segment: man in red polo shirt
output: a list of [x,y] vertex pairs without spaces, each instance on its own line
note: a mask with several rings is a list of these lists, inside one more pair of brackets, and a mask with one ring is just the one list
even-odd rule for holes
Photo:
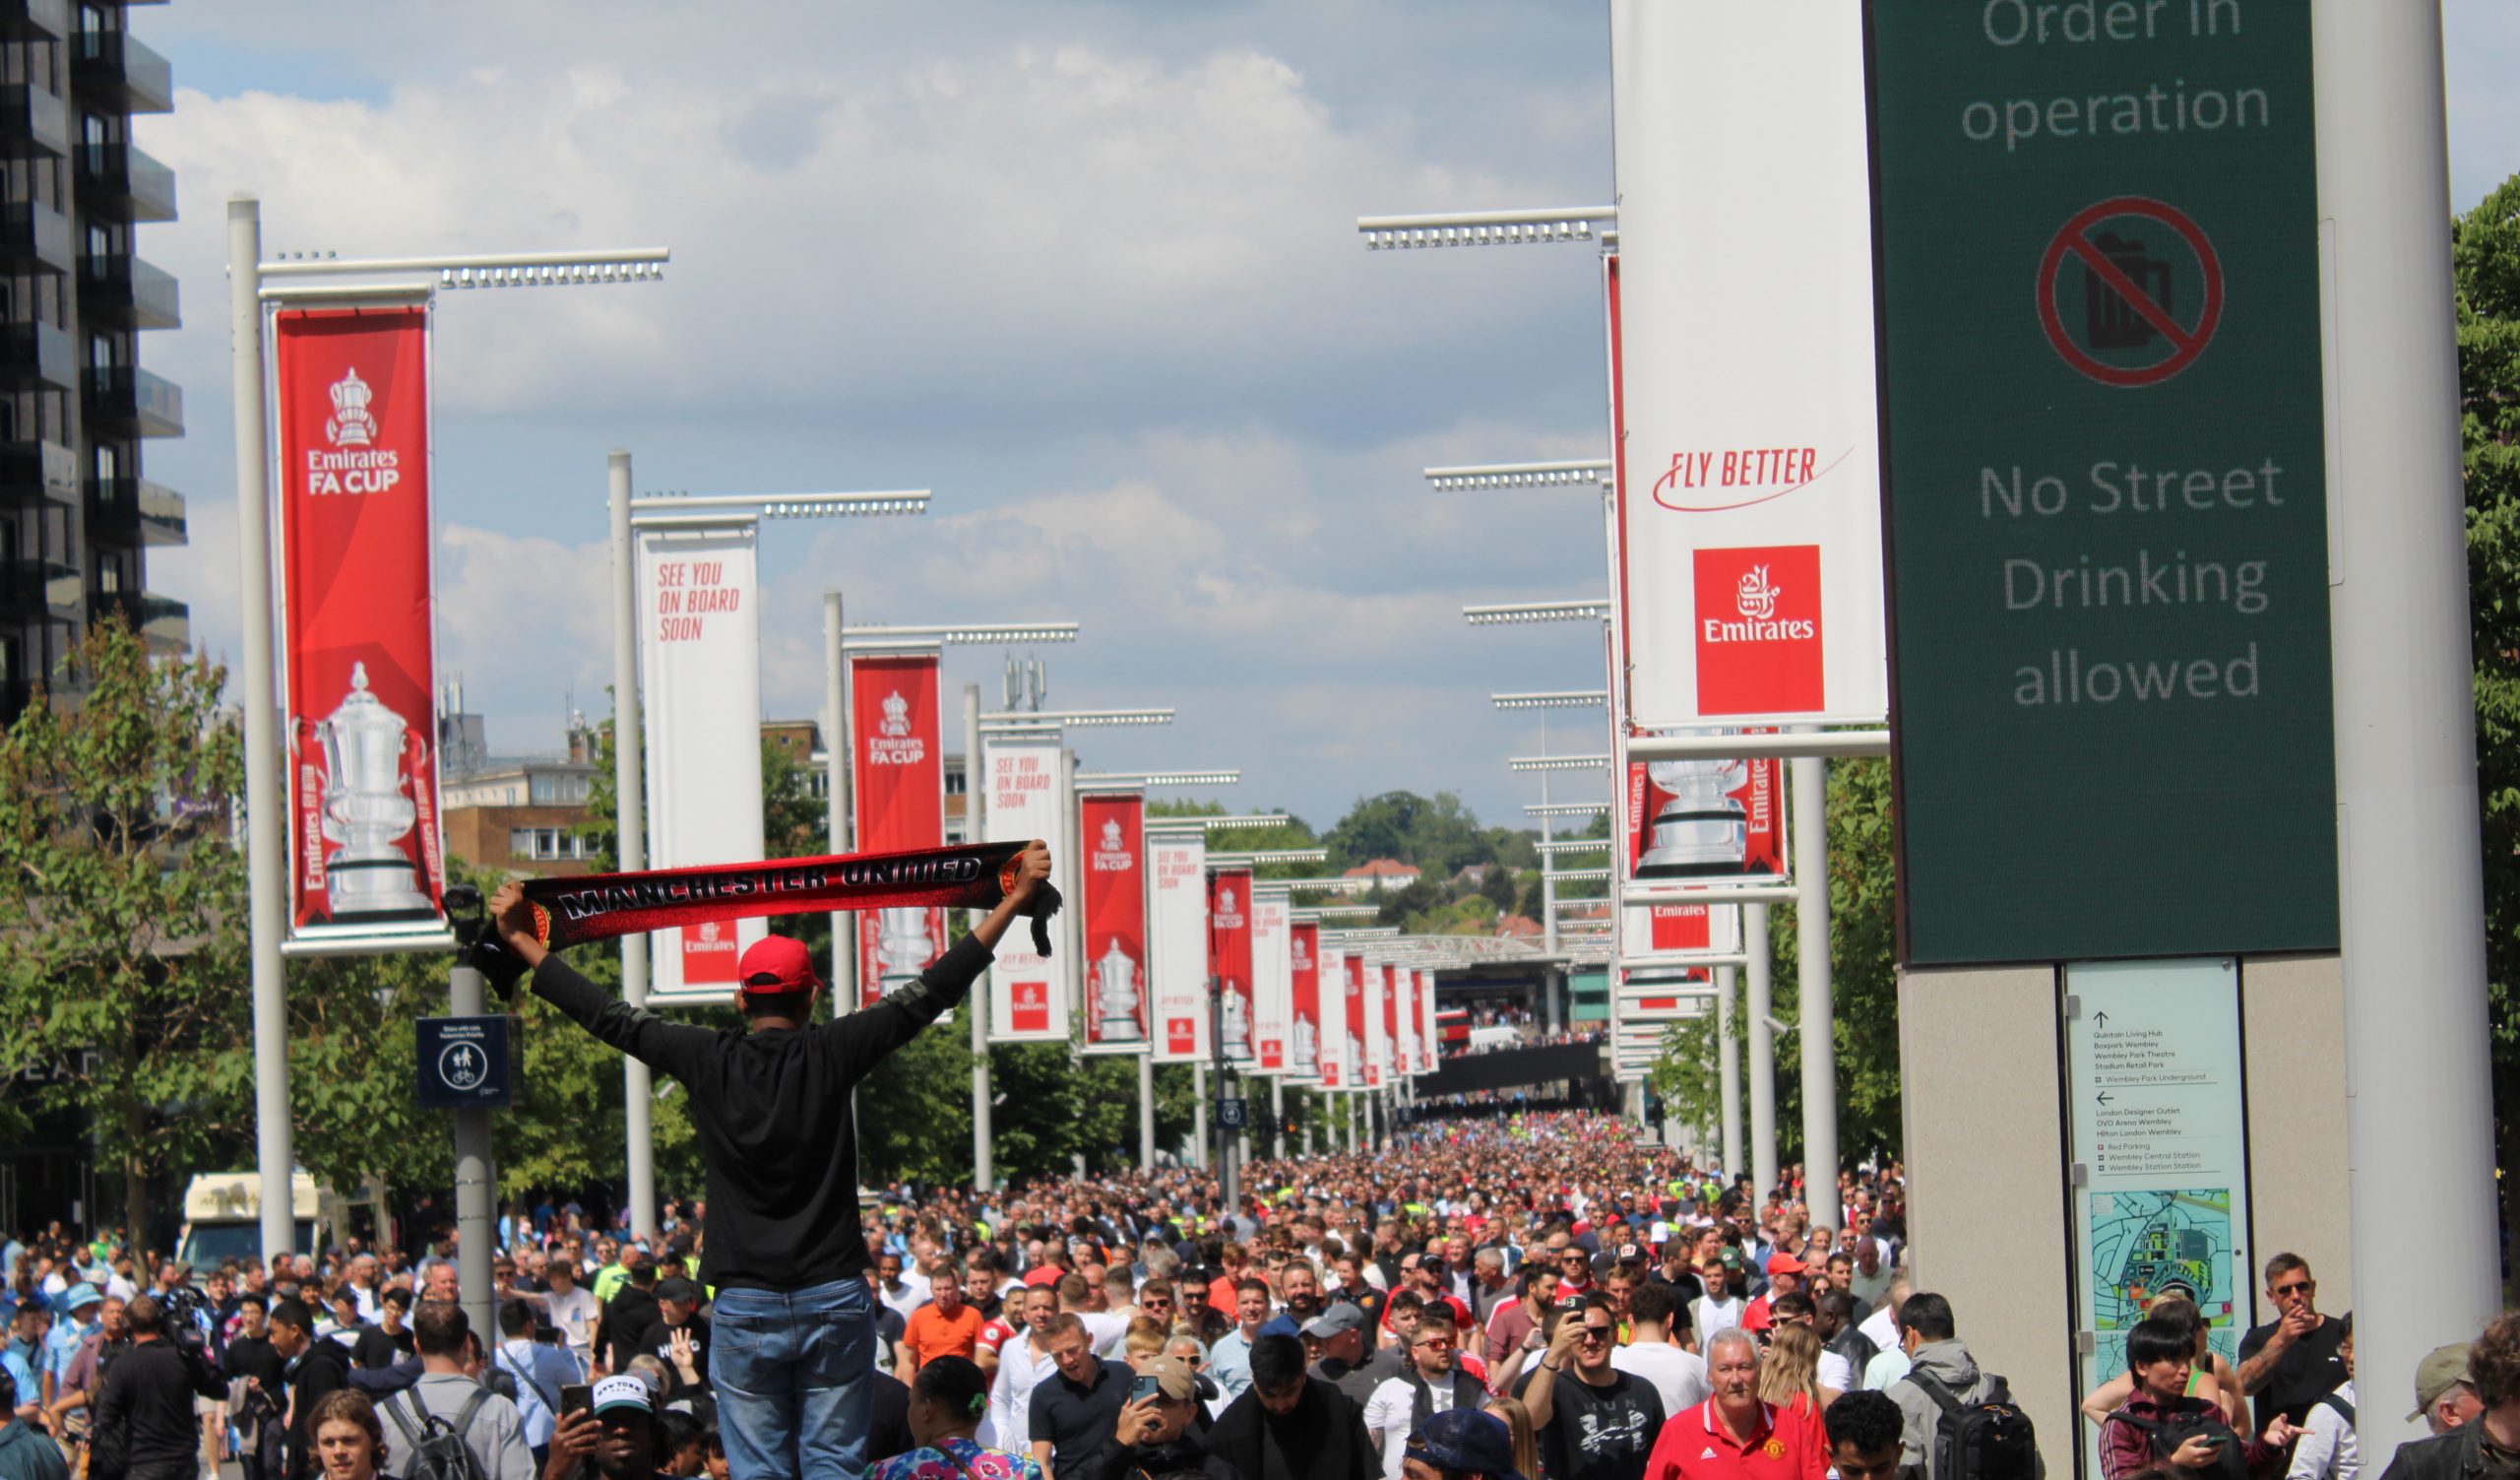
[[1741,1319],[1741,1328],[1754,1332],[1768,1329],[1773,1324],[1772,1302],[1779,1297],[1800,1292],[1804,1289],[1807,1266],[1796,1256],[1780,1249],[1771,1255],[1765,1272],[1769,1282],[1767,1290],[1747,1305]]
[[1829,1463],[1818,1415],[1799,1409],[1780,1409],[1757,1398],[1759,1356],[1755,1338],[1739,1328],[1727,1328],[1709,1338],[1706,1356],[1711,1396],[1703,1403],[1683,1411],[1665,1426],[1647,1461],[1644,1480],[1821,1480]]

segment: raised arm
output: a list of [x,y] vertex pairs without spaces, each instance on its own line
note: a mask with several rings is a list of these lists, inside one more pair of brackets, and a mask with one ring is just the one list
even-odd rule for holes
[[973,931],[911,984],[863,1010],[846,1014],[827,1029],[843,1036],[847,1073],[859,1077],[943,1013],[965,1000],[972,985],[992,961],[995,947],[1049,874],[1050,860],[1046,845],[1036,840],[1020,856],[1013,885]]
[[504,950],[533,973],[535,994],[553,1005],[600,1041],[651,1065],[681,1077],[687,1064],[715,1039],[708,1030],[672,1022],[622,1001],[597,987],[537,940],[521,882],[512,879],[500,887],[491,901],[491,917]]

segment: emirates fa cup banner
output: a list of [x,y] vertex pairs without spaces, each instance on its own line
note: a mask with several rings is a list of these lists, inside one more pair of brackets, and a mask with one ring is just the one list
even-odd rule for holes
[[1086,851],[1083,926],[1087,950],[1085,1051],[1141,1053],[1147,1046],[1147,894],[1144,856],[1143,797],[1099,794],[1081,799],[1081,833]]
[[[644,529],[638,533],[638,589],[650,864],[661,869],[762,862],[765,858],[761,763],[758,608],[754,529],[747,525]],[[770,933],[765,919],[702,923],[652,933],[652,1001],[731,1002],[741,950]]]
[[1881,723],[1887,698],[1862,0],[1745,6],[1702,0],[1613,0],[1610,10],[1619,250],[1608,276],[1618,536],[1615,580],[1629,720],[1650,730],[1712,722]]
[[1314,922],[1292,923],[1288,933],[1288,960],[1290,1030],[1288,1079],[1297,1085],[1324,1082],[1321,1024],[1320,927]]
[[1207,982],[1211,971],[1204,837],[1193,832],[1151,835],[1148,850],[1151,868],[1150,959],[1154,1011],[1154,1061],[1159,1063],[1205,1062],[1209,1055]]
[[1626,762],[1623,805],[1627,876],[1639,882],[1719,893],[1728,885],[1765,885],[1791,881],[1785,813],[1784,762],[1775,757],[1718,757]]
[[1435,983],[1432,972],[1421,969],[1418,974],[1419,985],[1418,999],[1418,1030],[1420,1047],[1419,1069],[1420,1073],[1431,1073],[1436,1070],[1440,1054],[1440,1047],[1435,1018],[1434,996]]
[[1288,1072],[1291,1002],[1288,919],[1289,905],[1285,894],[1281,892],[1256,897],[1250,902],[1254,1030],[1255,1072],[1266,1075],[1282,1075]]
[[292,933],[302,938],[429,933],[441,928],[444,881],[435,747],[428,313],[424,307],[284,310],[276,319],[284,659]]
[[1393,979],[1393,967],[1388,963],[1366,962],[1362,971],[1363,1036],[1364,1070],[1361,1087],[1369,1091],[1382,1089],[1389,1080],[1392,1046],[1390,1039],[1390,991]]
[[[982,772],[988,841],[1048,840],[1053,844],[1051,881],[1066,899],[1075,899],[1074,863],[1055,843],[1064,837],[1063,819],[1067,809],[1067,766],[1064,750],[1058,741],[998,737],[984,741]],[[1075,979],[1072,953],[1062,951],[1047,959],[1034,951],[1032,942],[1009,933],[990,970],[990,1039],[995,1042],[1067,1041]]]
[[1252,973],[1253,957],[1250,915],[1252,873],[1246,869],[1215,872],[1210,881],[1210,954],[1216,986],[1223,1054],[1236,1068],[1248,1069],[1257,1062],[1252,1034],[1256,1018]]
[[1408,1035],[1403,1032],[1408,1006],[1407,997],[1415,983],[1414,971],[1386,963],[1383,969],[1384,978],[1382,1007],[1384,1060],[1392,1076],[1405,1077],[1411,1074],[1413,1058]]
[[1349,1054],[1350,1041],[1348,1007],[1351,980],[1344,951],[1337,945],[1322,940],[1318,950],[1318,1000],[1322,1018],[1318,1055],[1319,1086],[1324,1090],[1345,1090],[1353,1087],[1354,1078]]
[[[940,846],[944,840],[939,662],[933,654],[853,657],[850,664],[853,831],[856,852],[892,852]],[[911,984],[944,952],[947,931],[943,909],[905,906],[856,913],[858,1006],[867,1005]]]
[[1372,1068],[1367,1057],[1366,964],[1360,954],[1348,953],[1344,955],[1345,985],[1344,1014],[1346,1043],[1344,1051],[1345,1088],[1354,1092],[1378,1087],[1379,1075]]

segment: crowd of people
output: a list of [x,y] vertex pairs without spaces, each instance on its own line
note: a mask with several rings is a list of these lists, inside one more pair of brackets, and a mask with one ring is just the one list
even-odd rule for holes
[[[872,1421],[858,1458],[878,1480],[1752,1480],[2035,1479],[2040,1447],[2000,1378],[1978,1367],[1949,1301],[1905,1274],[1905,1186],[1896,1163],[1848,1173],[1816,1199],[1794,1169],[1765,1192],[1640,1139],[1613,1116],[1562,1111],[1420,1126],[1375,1154],[1255,1162],[1235,1207],[1195,1168],[1068,1179],[999,1191],[894,1184],[860,1212]],[[706,1203],[671,1204],[649,1240],[595,1233],[565,1205],[521,1208],[500,1226],[493,1333],[470,1328],[445,1235],[410,1256],[393,1240],[200,1271],[50,1232],[7,1247],[0,1405],[0,1480],[81,1474],[189,1480],[232,1458],[249,1480],[356,1480],[411,1472],[433,1435],[452,1434],[492,1480],[728,1476],[728,1367],[712,1336],[722,1292],[697,1281],[712,1231]],[[2282,1255],[2263,1270],[2274,1319],[2222,1358],[2189,1292],[2168,1290],[2127,1337],[2126,1373],[2087,1396],[2106,1480],[2356,1480],[2352,1321],[2320,1312],[2307,1263]],[[2394,1480],[2458,1480],[2501,1467],[2520,1442],[2520,1317],[2429,1357],[2415,1382],[2418,1409],[2439,1439],[2400,1452]]]

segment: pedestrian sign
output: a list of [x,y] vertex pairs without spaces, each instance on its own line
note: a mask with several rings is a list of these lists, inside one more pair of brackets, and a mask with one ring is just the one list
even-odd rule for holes
[[511,1102],[511,1080],[508,1045],[508,1019],[503,1015],[487,1015],[419,1019],[414,1026],[417,1051],[417,1104],[424,1109],[466,1109],[506,1108]]
[[[2224,298],[2223,271],[2210,239],[2187,215],[2159,202],[2138,197],[2119,197],[2098,203],[2069,220],[2049,243],[2039,269],[2038,302],[2043,328],[2058,354],[2083,374],[2110,386],[2136,388],[2161,384],[2196,362],[2220,327]],[[2069,314],[2067,299],[2079,299],[2080,314]]]
[[1242,1129],[1247,1124],[1247,1100],[1238,1096],[1224,1096],[1218,1101],[1219,1123],[1223,1129]]

